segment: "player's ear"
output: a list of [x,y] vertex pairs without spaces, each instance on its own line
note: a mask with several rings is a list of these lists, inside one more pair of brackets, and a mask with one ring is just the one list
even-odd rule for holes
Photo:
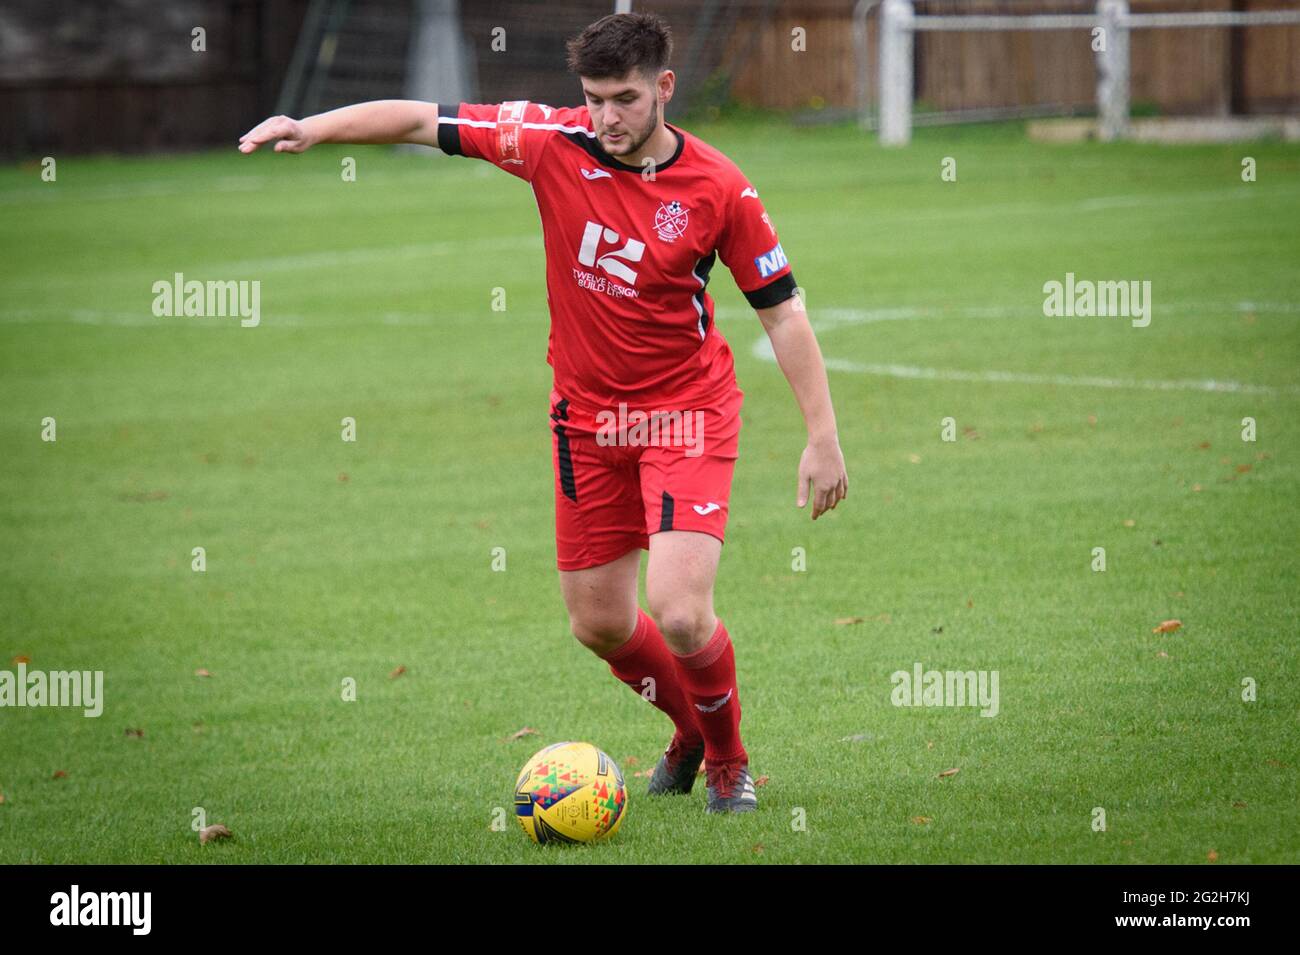
[[671,100],[675,86],[675,75],[672,70],[666,70],[660,72],[657,82],[657,99],[661,104],[665,104]]

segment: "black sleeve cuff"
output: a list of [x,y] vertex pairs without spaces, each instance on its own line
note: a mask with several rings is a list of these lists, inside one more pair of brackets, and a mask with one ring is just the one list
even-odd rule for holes
[[755,309],[769,308],[781,303],[792,297],[796,292],[797,284],[791,272],[758,289],[743,293],[751,307]]
[[[464,155],[460,137],[460,128],[458,124],[439,122],[437,132],[437,143],[440,150],[450,155]],[[438,103],[438,116],[457,117],[459,112],[460,103],[450,104]]]

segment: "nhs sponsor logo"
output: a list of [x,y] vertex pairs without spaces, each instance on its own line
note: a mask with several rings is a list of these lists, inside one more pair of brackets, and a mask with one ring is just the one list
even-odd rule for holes
[[761,277],[769,277],[784,268],[788,263],[786,256],[779,243],[766,253],[754,259],[755,264],[759,271]]

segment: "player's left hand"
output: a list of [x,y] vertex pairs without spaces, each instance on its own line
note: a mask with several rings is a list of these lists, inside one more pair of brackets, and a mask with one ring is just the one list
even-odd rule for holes
[[810,480],[813,487],[813,502],[812,519],[816,520],[823,512],[835,508],[847,495],[848,480],[842,453],[836,438],[832,437],[827,439],[811,440],[802,453],[798,471],[797,507],[804,508],[808,499],[808,487]]

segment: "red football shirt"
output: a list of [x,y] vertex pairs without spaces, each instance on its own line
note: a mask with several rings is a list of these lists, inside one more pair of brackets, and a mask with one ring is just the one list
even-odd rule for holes
[[626,402],[629,408],[689,408],[720,404],[738,393],[731,349],[714,324],[714,299],[705,291],[713,264],[720,257],[753,308],[771,307],[794,295],[795,281],[775,229],[754,188],[730,159],[698,138],[669,124],[678,144],[672,157],[653,168],[653,178],[608,154],[597,140],[587,107],[555,108],[525,101],[492,104],[439,104],[438,146],[446,153],[485,160],[532,184],[543,227],[550,329],[547,358],[554,371],[555,391],[569,401],[570,425],[577,426],[596,412]]

